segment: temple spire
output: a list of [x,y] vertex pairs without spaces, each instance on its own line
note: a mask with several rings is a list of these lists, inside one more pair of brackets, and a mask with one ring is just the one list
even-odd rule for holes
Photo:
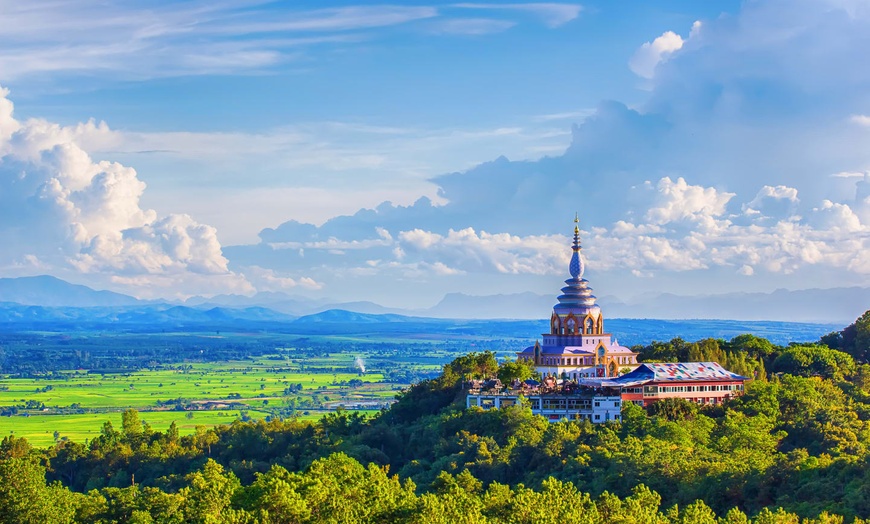
[[572,248],[573,252],[569,267],[569,274],[575,279],[582,278],[585,268],[579,253],[581,249],[580,239],[579,218],[579,214],[575,212],[574,227],[574,232]]

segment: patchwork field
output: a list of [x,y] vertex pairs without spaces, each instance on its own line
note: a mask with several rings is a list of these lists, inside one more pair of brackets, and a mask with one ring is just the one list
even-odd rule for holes
[[[225,424],[241,418],[292,417],[315,419],[333,409],[346,408],[373,413],[390,402],[407,383],[384,382],[384,373],[368,370],[361,372],[365,361],[355,355],[341,353],[295,360],[279,354],[252,359],[215,363],[184,363],[130,372],[90,372],[85,370],[65,371],[46,378],[20,378],[0,377],[0,418],[0,435],[24,436],[35,446],[48,446],[62,437],[81,442],[97,435],[107,419],[120,428],[121,411],[133,407],[140,411],[140,418],[159,431],[164,431],[174,420],[182,434],[193,433],[197,425]],[[438,364],[414,363],[414,369],[439,369]]]

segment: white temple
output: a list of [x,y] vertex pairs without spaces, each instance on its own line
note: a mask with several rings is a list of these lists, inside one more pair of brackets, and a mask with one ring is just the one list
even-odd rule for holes
[[589,377],[614,377],[638,367],[637,355],[628,348],[619,345],[604,329],[604,319],[588,281],[583,278],[585,267],[580,255],[579,220],[575,217],[574,237],[572,248],[573,252],[569,267],[570,278],[566,281],[550,319],[550,333],[543,334],[543,344],[538,342],[517,354],[518,358],[531,359],[542,376],[550,376],[578,381]]

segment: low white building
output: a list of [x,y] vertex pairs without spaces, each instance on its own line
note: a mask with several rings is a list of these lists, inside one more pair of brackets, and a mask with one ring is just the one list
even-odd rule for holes
[[621,417],[622,402],[619,393],[607,393],[588,391],[582,391],[566,394],[562,392],[546,393],[529,393],[516,390],[494,391],[471,390],[466,397],[466,408],[478,407],[482,409],[497,409],[514,405],[520,402],[527,402],[533,414],[545,416],[550,422],[557,422],[561,420],[588,420],[593,423],[603,423],[609,421],[619,421]]

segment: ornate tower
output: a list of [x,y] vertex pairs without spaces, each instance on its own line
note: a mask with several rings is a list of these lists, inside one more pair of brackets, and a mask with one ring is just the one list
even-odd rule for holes
[[603,316],[587,280],[583,276],[585,269],[583,261],[580,255],[582,248],[580,240],[579,220],[576,215],[572,248],[573,252],[569,266],[569,272],[572,277],[565,281],[566,286],[561,289],[562,294],[557,297],[559,303],[554,306],[550,324],[550,335],[555,336],[551,343],[569,345],[578,342],[577,335],[600,335],[604,333]]
[[543,344],[536,343],[517,354],[519,358],[532,360],[540,373],[545,376],[553,376],[576,381],[592,378],[616,376],[621,370],[637,367],[636,354],[628,348],[621,346],[604,331],[604,317],[588,282],[583,276],[585,268],[581,255],[579,220],[575,214],[572,254],[569,266],[570,278],[566,280],[551,314],[549,333],[543,333]]

